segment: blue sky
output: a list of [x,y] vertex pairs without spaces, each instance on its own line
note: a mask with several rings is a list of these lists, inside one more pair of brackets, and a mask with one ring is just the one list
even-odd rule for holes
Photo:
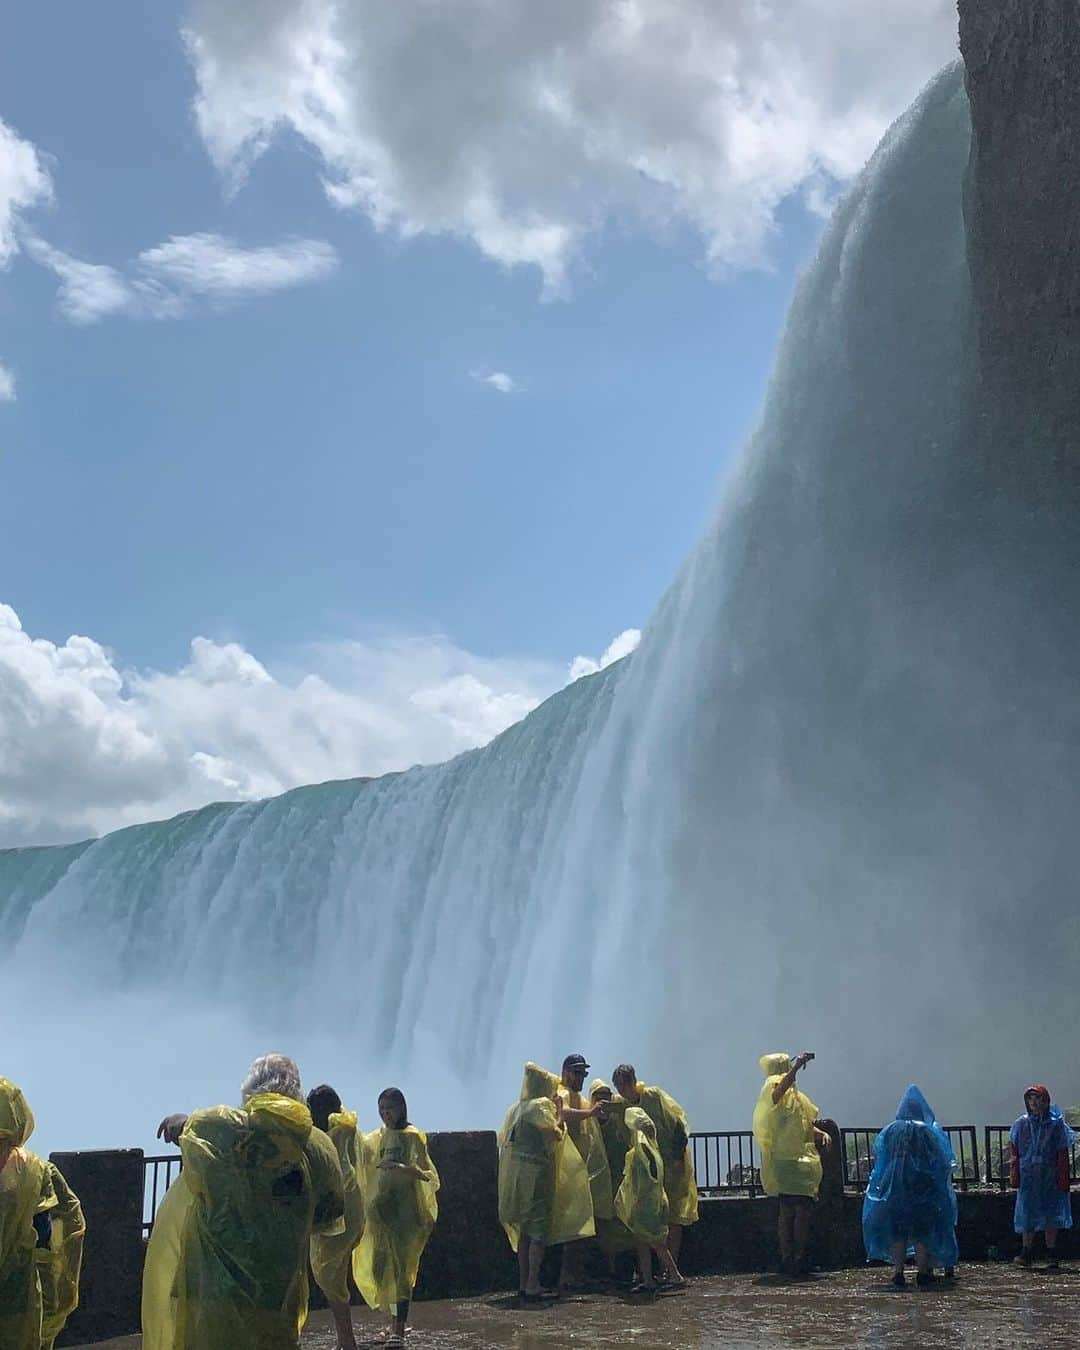
[[[385,207],[335,205],[323,180],[350,194],[378,173],[356,167],[369,126],[357,120],[311,131],[287,106],[265,114],[281,129],[264,153],[222,145],[246,116],[249,34],[224,31],[225,2],[216,7],[116,0],[106,5],[27,4],[6,15],[0,53],[0,121],[36,150],[53,198],[15,212],[15,252],[0,275],[0,362],[14,379],[14,398],[0,403],[0,599],[18,613],[24,637],[55,644],[50,670],[65,666],[68,635],[84,634],[101,647],[101,670],[171,675],[186,669],[194,636],[298,679],[334,666],[328,647],[434,637],[456,653],[440,679],[480,670],[485,689],[536,701],[578,653],[600,653],[621,630],[642,626],[708,515],[724,466],[754,420],[798,269],[810,258],[823,218],[806,205],[835,190],[933,66],[921,37],[885,95],[868,80],[825,89],[805,146],[787,153],[805,106],[764,117],[750,187],[726,190],[745,170],[738,158],[704,191],[699,164],[713,153],[696,122],[680,144],[680,105],[664,106],[662,140],[642,121],[641,140],[600,165],[550,138],[567,163],[556,189],[540,141],[528,176],[520,172],[521,149],[494,144],[485,163],[507,207],[496,234],[475,226],[450,174],[429,197],[418,133],[455,114],[454,90],[418,120],[406,63],[397,81],[404,110],[380,108]],[[324,273],[278,289],[184,292],[183,317],[133,317],[129,300],[85,323],[66,317],[50,253],[148,277],[150,264],[132,261],[170,240],[220,236],[234,250],[321,248]],[[97,829],[189,800],[136,792],[127,816],[34,817],[33,838]],[[554,221],[575,243],[509,267],[532,246],[520,220]],[[358,0],[343,45],[387,25]],[[294,8],[288,0],[232,6],[235,25]],[[493,76],[533,57],[509,47],[490,55]],[[0,806],[17,815],[26,783],[0,784]],[[289,784],[286,772],[235,787],[236,795]],[[453,741],[401,749],[405,759],[461,748]],[[634,176],[675,184],[639,201]],[[184,752],[219,755],[204,728]],[[81,677],[97,698],[114,675]],[[385,39],[388,60],[401,50],[400,29]],[[266,76],[271,102],[289,71]],[[200,55],[180,37],[186,24],[203,44]],[[506,393],[485,378],[499,371],[514,383]],[[463,25],[473,0],[454,0]],[[409,34],[411,53],[432,37]],[[129,684],[108,695],[131,702]]]

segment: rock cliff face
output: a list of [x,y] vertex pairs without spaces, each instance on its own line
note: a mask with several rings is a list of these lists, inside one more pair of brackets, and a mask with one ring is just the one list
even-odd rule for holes
[[1080,468],[1080,4],[1075,0],[959,0],[960,39],[972,116],[972,146],[965,197],[965,215],[986,408],[996,440],[1019,450],[1024,442],[1032,453],[1018,457],[1027,491],[1045,506],[1063,491],[1073,497]]

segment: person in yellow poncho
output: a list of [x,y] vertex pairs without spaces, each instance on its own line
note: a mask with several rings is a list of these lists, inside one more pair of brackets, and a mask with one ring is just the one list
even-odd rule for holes
[[[562,1103],[561,1118],[586,1167],[596,1232],[613,1219],[613,1180],[601,1131],[601,1122],[607,1111],[607,1102],[586,1100],[582,1093],[585,1077],[590,1067],[582,1054],[571,1054],[564,1059],[558,1092]],[[569,1242],[563,1245],[562,1265],[559,1284],[564,1293],[581,1287],[583,1278],[582,1260],[586,1244]]]
[[326,1297],[334,1320],[337,1338],[336,1350],[357,1350],[350,1309],[350,1292],[348,1280],[354,1250],[360,1241],[364,1227],[364,1209],[360,1186],[360,1140],[357,1130],[357,1114],[343,1109],[340,1097],[333,1087],[324,1084],[312,1089],[306,1097],[315,1127],[327,1134],[336,1149],[342,1174],[345,1200],[344,1231],[333,1235],[312,1233],[310,1254],[311,1266],[316,1282]]
[[184,1169],[159,1207],[145,1260],[142,1305],[143,1350],[296,1350],[307,1314],[309,1241],[313,1232],[331,1233],[343,1231],[344,1193],[337,1153],[327,1136],[314,1128],[303,1098],[297,1066],[285,1056],[274,1054],[256,1059],[242,1085],[242,1108],[222,1106],[197,1111],[187,1118],[179,1137]]
[[625,1123],[630,1143],[625,1159],[622,1179],[615,1196],[614,1205],[616,1215],[635,1240],[639,1277],[638,1290],[654,1289],[652,1258],[655,1253],[669,1287],[683,1286],[685,1282],[667,1245],[670,1208],[664,1185],[665,1167],[658,1147],[656,1125],[642,1108],[630,1106],[625,1110]]
[[55,1165],[24,1148],[34,1129],[34,1118],[19,1087],[0,1077],[0,1346],[5,1350],[49,1350],[78,1303],[79,1279],[85,1226],[80,1203]]
[[563,1104],[559,1094],[559,1077],[529,1061],[525,1066],[520,1098],[509,1110],[499,1134],[498,1213],[512,1248],[518,1255],[520,1296],[530,1302],[558,1296],[554,1291],[541,1289],[540,1271],[546,1247],[595,1235],[595,1228],[587,1170],[562,1121]]
[[426,1135],[409,1122],[405,1097],[398,1088],[386,1088],[377,1099],[382,1128],[363,1137],[361,1186],[365,1208],[365,1228],[353,1257],[354,1279],[367,1304],[388,1313],[391,1319],[391,1337],[385,1344],[402,1347],[411,1299],[421,1258],[437,1218],[440,1177],[428,1153]]
[[[590,1103],[605,1102],[605,1110],[597,1119],[606,1154],[613,1190],[617,1190],[623,1175],[625,1161],[630,1142],[625,1122],[626,1103],[614,1095],[612,1087],[604,1080],[597,1078],[591,1082],[589,1089]],[[609,1277],[615,1276],[615,1257],[618,1252],[632,1250],[635,1246],[632,1235],[618,1219],[596,1217],[597,1240],[607,1261]]]
[[809,1274],[809,1244],[811,1212],[820,1188],[823,1172],[819,1149],[831,1147],[831,1138],[816,1126],[818,1107],[795,1086],[796,1075],[814,1057],[805,1051],[793,1060],[785,1053],[766,1054],[758,1061],[765,1078],[754,1112],[752,1126],[761,1154],[762,1187],[767,1194],[779,1197],[778,1236],[782,1272],[805,1279]]
[[698,1193],[689,1144],[690,1130],[687,1116],[680,1104],[661,1088],[639,1083],[634,1065],[622,1064],[613,1071],[613,1081],[616,1091],[627,1104],[639,1106],[653,1122],[656,1128],[657,1145],[664,1163],[665,1189],[669,1203],[669,1227],[667,1246],[676,1264],[681,1250],[682,1230],[698,1220]]

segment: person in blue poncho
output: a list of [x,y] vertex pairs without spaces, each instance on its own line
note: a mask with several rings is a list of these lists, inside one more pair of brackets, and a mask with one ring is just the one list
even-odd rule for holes
[[892,1264],[894,1285],[905,1285],[904,1264],[908,1249],[913,1247],[917,1265],[917,1282],[920,1286],[934,1282],[933,1265],[938,1264],[951,1271],[958,1259],[956,1232],[957,1203],[952,1178],[955,1159],[948,1137],[937,1123],[932,1109],[917,1086],[908,1086],[893,1122],[880,1133],[875,1142],[875,1162],[864,1199],[862,1222],[867,1258]]
[[1070,1188],[1070,1152],[1075,1134],[1066,1123],[1059,1108],[1052,1105],[1049,1089],[1042,1084],[1028,1086],[1024,1093],[1025,1113],[1017,1119],[1010,1131],[1011,1153],[1010,1184],[1018,1191],[1014,1215],[1014,1230],[1022,1235],[1022,1249],[1015,1259],[1016,1264],[1031,1268],[1035,1233],[1044,1232],[1048,1269],[1058,1269],[1056,1245],[1058,1231],[1072,1227]]

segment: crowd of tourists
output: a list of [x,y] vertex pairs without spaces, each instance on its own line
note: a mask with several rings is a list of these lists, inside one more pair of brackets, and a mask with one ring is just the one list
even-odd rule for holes
[[[142,1320],[144,1350],[296,1350],[308,1311],[309,1269],[330,1305],[340,1350],[357,1350],[350,1306],[350,1276],[367,1304],[389,1317],[386,1345],[402,1345],[422,1255],[437,1219],[439,1178],[423,1132],[410,1123],[403,1092],[389,1087],[377,1099],[381,1128],[364,1134],[334,1088],[324,1084],[303,1096],[298,1066],[283,1054],[257,1058],[242,1081],[239,1107],[219,1106],[162,1119],[158,1135],[179,1146],[184,1167],[156,1213],[143,1275]],[[558,1075],[531,1062],[499,1134],[498,1217],[517,1256],[519,1297],[525,1305],[551,1301],[597,1277],[616,1278],[619,1264],[633,1265],[633,1289],[640,1295],[686,1287],[679,1263],[683,1230],[699,1217],[686,1111],[664,1088],[642,1083],[629,1063],[585,1085],[590,1068],[582,1054],[571,1054]],[[19,1087],[0,1077],[0,1350],[50,1350],[77,1304],[85,1223],[80,1204],[57,1167],[26,1149],[35,1120]],[[867,1259],[887,1263],[897,1286],[906,1284],[905,1265],[914,1258],[918,1285],[953,1276],[958,1258],[954,1150],[921,1091],[913,1084],[904,1094],[893,1122],[878,1135],[861,1217]],[[777,1198],[780,1269],[791,1278],[809,1277],[811,1220],[832,1136],[796,1080],[813,1055],[769,1054],[759,1061],[765,1077],[752,1117],[764,1191]],[[1030,1268],[1041,1233],[1048,1267],[1057,1267],[1057,1234],[1071,1226],[1070,1161],[1073,1134],[1043,1084],[1024,1091],[1025,1112],[1011,1128],[1011,1184],[1017,1192],[1014,1226],[1022,1241],[1016,1263]]]

